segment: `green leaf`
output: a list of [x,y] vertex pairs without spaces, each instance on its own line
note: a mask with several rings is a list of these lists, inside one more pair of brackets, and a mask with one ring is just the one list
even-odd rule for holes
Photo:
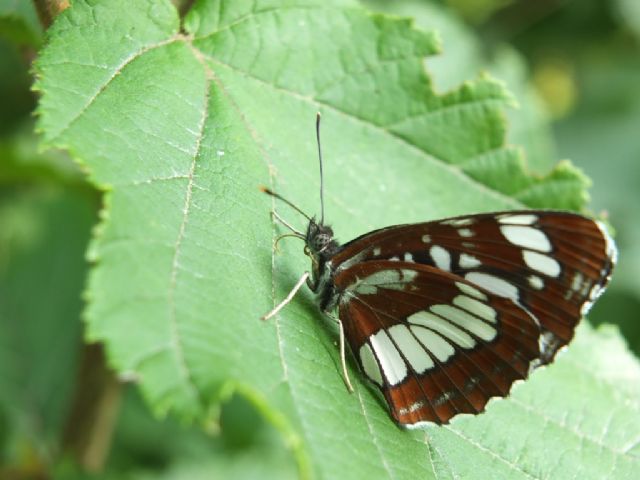
[[514,388],[510,399],[490,405],[489,414],[473,419],[465,419],[449,427],[430,430],[429,435],[435,451],[440,453],[446,464],[438,465],[437,478],[451,476],[455,478],[604,478],[634,478],[640,464],[640,444],[639,440],[640,422],[638,398],[640,393],[640,367],[621,340],[618,331],[612,327],[602,327],[596,331],[584,324],[570,349],[551,366],[536,372],[529,381]]
[[[453,427],[406,433],[392,424],[384,407],[351,367],[356,393],[348,395],[340,375],[335,332],[321,319],[308,292],[302,293],[269,323],[257,320],[288,292],[308,263],[299,244],[281,242],[282,252],[274,252],[271,241],[282,231],[269,220],[272,201],[257,189],[266,183],[310,212],[318,211],[318,178],[313,120],[317,109],[323,113],[327,217],[344,240],[376,227],[471,212],[520,207],[517,196],[537,207],[583,206],[585,181],[567,163],[559,169],[580,188],[568,188],[564,177],[532,178],[518,168],[519,154],[504,145],[505,128],[503,109],[511,100],[501,85],[484,75],[442,95],[435,93],[423,69],[423,57],[439,51],[437,35],[413,29],[409,21],[365,12],[348,2],[304,1],[272,2],[196,2],[181,28],[176,12],[167,1],[78,1],[58,18],[36,65],[41,93],[39,126],[49,146],[69,149],[106,191],[103,220],[89,255],[96,263],[88,286],[88,338],[106,342],[111,363],[122,373],[138,379],[142,390],[156,413],[170,412],[205,423],[215,421],[219,401],[235,390],[246,396],[278,427],[297,457],[302,476],[337,478],[411,478],[437,475],[501,457],[536,474],[546,470],[544,443],[516,450],[506,433],[522,408],[512,401],[497,402],[486,415],[456,422]],[[518,389],[534,411],[544,412],[566,396],[553,385],[553,377]],[[305,220],[279,204],[276,210],[300,229]],[[547,423],[530,421],[523,435],[543,435]],[[632,468],[633,458],[620,451],[616,468]],[[582,448],[580,424],[568,445],[566,450]],[[613,390],[607,388],[594,400],[605,406]],[[493,425],[486,437],[476,438],[478,425]],[[475,441],[451,440],[454,431]],[[567,416],[574,407],[561,403]],[[474,453],[459,461],[462,450]]]
[[51,150],[44,152],[38,152],[38,139],[33,130],[33,122],[28,122],[8,136],[0,137],[0,185],[10,188],[27,183],[50,184],[54,183],[82,188],[86,188],[82,172],[69,156],[58,150]]
[[616,12],[620,18],[636,36],[640,36],[640,4],[632,0],[615,0]]
[[2,107],[0,111],[0,141],[3,142],[17,129],[15,128],[25,122],[20,119],[28,119],[35,107],[35,99],[29,89],[33,80],[29,73],[30,66],[19,46],[0,38],[0,103]]
[[82,193],[48,186],[4,192],[0,204],[0,417],[8,420],[7,428],[0,429],[0,444],[6,443],[0,463],[5,466],[33,460],[23,458],[28,450],[43,461],[56,451],[72,390],[81,338],[80,312],[82,306],[80,296],[86,273],[84,255],[91,227],[95,219],[92,198]]
[[[68,457],[57,463],[52,477],[68,480],[120,480],[124,478],[131,480],[154,479],[168,480],[195,479],[273,479],[284,480],[298,478],[295,461],[283,443],[279,433],[263,420],[259,415],[242,397],[236,396],[223,407],[220,433],[214,436],[206,433],[195,427],[187,428],[172,418],[154,419],[132,387],[125,391],[107,462],[100,474],[85,472]],[[239,442],[238,431],[247,436]]]
[[20,0],[0,0],[0,36],[18,44],[27,44],[31,46],[39,46],[41,42],[42,32],[34,6],[34,2],[28,2]]
[[[416,25],[425,30],[436,30],[441,38],[446,54],[428,58],[426,64],[435,86],[436,91],[446,91],[455,87],[466,79],[476,76],[479,72],[488,71],[505,83],[517,102],[517,107],[508,109],[507,116],[509,127],[507,134],[507,142],[524,148],[527,161],[518,168],[543,174],[552,168],[555,160],[552,135],[544,110],[529,83],[525,60],[515,49],[507,45],[500,45],[489,50],[466,24],[444,7],[436,3],[419,0],[396,0],[392,2],[381,0],[361,0],[364,4],[376,9],[400,15],[409,15],[415,18]],[[516,165],[522,161],[516,160]]]

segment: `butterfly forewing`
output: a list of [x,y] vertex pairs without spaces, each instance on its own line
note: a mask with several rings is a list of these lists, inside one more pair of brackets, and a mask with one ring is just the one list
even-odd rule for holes
[[454,274],[498,296],[504,297],[529,311],[540,323],[543,335],[542,350],[539,361],[545,363],[551,360],[559,348],[570,341],[576,324],[607,284],[615,261],[615,248],[602,224],[573,213],[544,211],[517,211],[474,215],[418,224],[390,227],[367,234],[345,245],[331,260],[337,273],[361,263],[376,262],[384,259],[426,265]]
[[368,378],[381,389],[395,419],[401,424],[412,425],[425,421],[445,423],[458,413],[481,413],[490,397],[507,395],[513,382],[526,377],[532,362],[539,358],[540,328],[535,318],[511,299],[498,296],[455,275],[431,266],[412,263],[383,260],[357,263],[337,274],[334,280],[338,290],[342,292],[338,308],[348,342],[361,368]]

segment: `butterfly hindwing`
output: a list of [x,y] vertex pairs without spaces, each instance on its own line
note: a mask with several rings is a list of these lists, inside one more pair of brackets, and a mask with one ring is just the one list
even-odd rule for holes
[[347,340],[363,372],[382,392],[396,421],[409,426],[425,421],[444,423],[458,413],[481,413],[490,397],[507,395],[513,382],[526,377],[532,364],[539,356],[540,328],[535,318],[512,300],[494,294],[446,271],[421,264],[383,260],[357,263],[335,275],[335,285],[341,293],[338,307]]
[[615,261],[616,253],[613,243],[600,223],[574,213],[545,211],[517,211],[473,215],[417,224],[390,227],[367,234],[344,245],[331,261],[337,272],[350,268],[355,264],[383,259],[427,265],[455,274],[497,295],[508,298],[525,308],[540,322],[544,336],[540,361],[544,363],[551,361],[559,348],[571,340],[576,324],[607,284]]

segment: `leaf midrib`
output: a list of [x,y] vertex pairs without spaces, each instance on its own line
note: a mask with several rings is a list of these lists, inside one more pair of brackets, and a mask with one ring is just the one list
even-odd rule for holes
[[170,330],[179,370],[188,389],[190,396],[197,400],[199,398],[198,389],[193,380],[191,372],[186,360],[180,332],[178,318],[176,311],[175,293],[177,284],[177,279],[179,268],[179,258],[191,208],[195,169],[197,165],[197,160],[200,155],[206,122],[209,111],[209,102],[211,90],[211,78],[205,74],[205,99],[201,118],[198,127],[198,134],[196,138],[196,143],[188,174],[188,179],[183,210],[183,214],[174,248],[174,254],[172,260],[168,294]]
[[533,480],[541,480],[540,478],[536,477],[519,467],[508,459],[500,455],[489,448],[466,436],[460,431],[449,425],[445,425],[444,428],[457,436],[479,450],[495,458],[506,465],[511,469],[520,473]]

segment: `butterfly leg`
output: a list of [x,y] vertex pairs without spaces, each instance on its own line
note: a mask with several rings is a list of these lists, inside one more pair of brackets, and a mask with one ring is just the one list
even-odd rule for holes
[[304,239],[305,235],[301,232],[296,229],[283,219],[276,211],[272,211],[272,213],[273,217],[293,232],[294,232],[294,236],[298,236],[300,238]]
[[350,393],[354,393],[354,389],[351,383],[346,366],[345,338],[344,332],[344,328],[341,320],[337,317],[331,314],[332,313],[325,312],[330,318],[337,322],[339,327],[340,339],[340,351],[342,372],[344,381]]
[[262,320],[267,320],[275,315],[291,301],[298,291],[304,284],[310,276],[310,272],[305,272],[298,281],[289,293],[286,298],[277,305],[269,312],[261,317]]

